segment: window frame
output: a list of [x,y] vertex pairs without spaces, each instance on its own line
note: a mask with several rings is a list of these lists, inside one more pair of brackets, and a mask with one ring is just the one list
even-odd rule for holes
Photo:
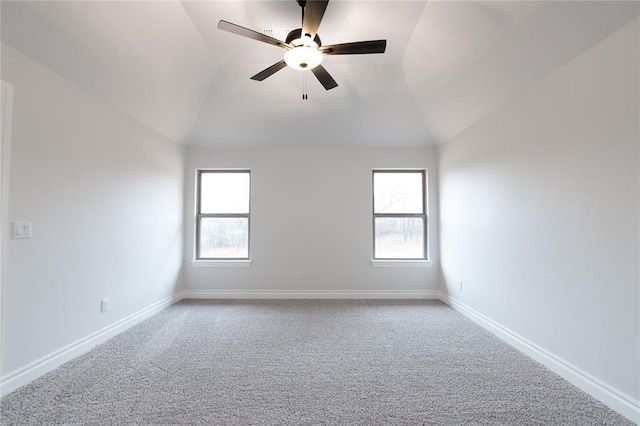
[[[252,178],[250,169],[197,169],[196,180],[195,231],[194,246],[194,261],[199,262],[226,262],[249,261],[251,252],[251,217],[251,186]],[[248,213],[202,213],[201,210],[202,199],[201,195],[202,187],[202,176],[209,173],[247,173],[249,176],[249,196]],[[247,218],[247,257],[201,257],[200,252],[201,222],[203,218]]]
[[[427,169],[372,169],[372,222],[373,262],[422,262],[429,261],[428,240],[428,217],[427,213],[428,209],[427,194]],[[376,173],[417,173],[421,174],[422,196],[422,213],[376,213],[375,208],[375,179]],[[418,258],[394,257],[377,257],[376,252],[376,218],[421,218],[423,223],[423,256]]]

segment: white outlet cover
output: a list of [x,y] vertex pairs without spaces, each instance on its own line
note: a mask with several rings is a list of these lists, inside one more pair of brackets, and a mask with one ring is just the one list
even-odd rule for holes
[[32,222],[13,222],[13,228],[12,239],[30,239],[32,234]]

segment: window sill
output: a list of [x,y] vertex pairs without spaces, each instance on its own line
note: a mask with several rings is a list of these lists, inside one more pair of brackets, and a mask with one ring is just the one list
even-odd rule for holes
[[372,259],[371,262],[373,267],[414,267],[419,268],[432,267],[432,262],[429,260],[380,260]]
[[191,260],[192,267],[250,267],[252,260]]

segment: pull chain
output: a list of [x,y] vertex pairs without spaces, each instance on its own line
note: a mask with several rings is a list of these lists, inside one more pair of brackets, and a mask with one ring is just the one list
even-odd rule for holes
[[308,100],[307,85],[307,72],[305,71],[302,72],[303,82],[303,90],[302,99],[304,100]]

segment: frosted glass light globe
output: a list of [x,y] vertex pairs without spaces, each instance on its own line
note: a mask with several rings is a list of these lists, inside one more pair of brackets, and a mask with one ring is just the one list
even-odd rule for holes
[[298,70],[309,70],[314,68],[322,62],[322,54],[318,49],[318,44],[308,37],[304,36],[304,37],[294,40],[290,43],[295,47],[287,51],[284,56],[284,59],[288,66]]

